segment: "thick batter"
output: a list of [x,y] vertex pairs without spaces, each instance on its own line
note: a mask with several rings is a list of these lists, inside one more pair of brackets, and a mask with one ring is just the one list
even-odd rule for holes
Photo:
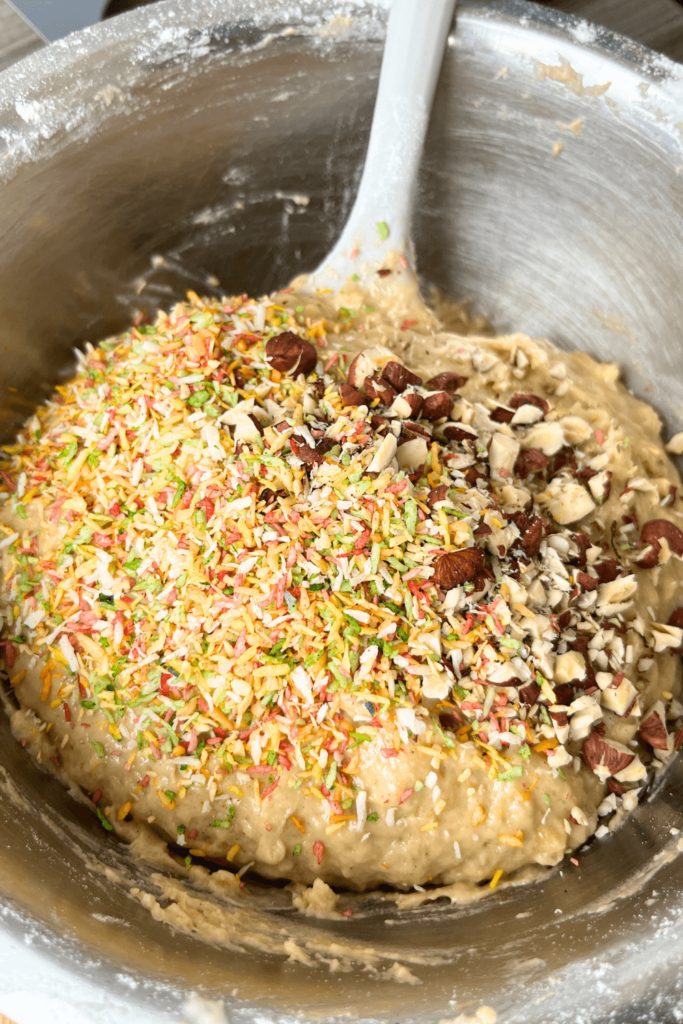
[[308,884],[316,878],[351,888],[497,880],[529,864],[554,865],[597,830],[599,814],[617,824],[634,805],[649,774],[668,760],[680,741],[676,648],[683,646],[683,611],[678,608],[683,537],[677,475],[663,449],[656,414],[619,385],[617,369],[516,335],[500,339],[449,333],[395,285],[398,269],[382,272],[368,295],[349,285],[338,299],[288,289],[267,300],[202,301],[197,297],[84,353],[77,374],[28,424],[2,465],[5,505],[1,518],[6,662],[16,702],[14,734],[50,767],[89,794],[105,829],[133,819],[157,829],[190,864],[201,857]]

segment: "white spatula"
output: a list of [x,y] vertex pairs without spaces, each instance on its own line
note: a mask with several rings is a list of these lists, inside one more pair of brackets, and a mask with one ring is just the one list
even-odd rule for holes
[[336,293],[353,274],[362,286],[386,260],[389,252],[401,254],[406,264],[405,280],[415,280],[409,236],[410,213],[417,174],[445,45],[452,20],[456,0],[394,0],[391,10],[368,149],[359,190],[349,219],[335,247],[308,280],[308,290],[329,289]]

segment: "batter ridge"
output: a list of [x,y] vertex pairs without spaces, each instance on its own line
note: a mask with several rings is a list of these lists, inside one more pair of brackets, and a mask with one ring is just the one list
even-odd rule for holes
[[301,281],[268,298],[188,299],[81,354],[76,376],[33,416],[4,455],[1,517],[5,662],[16,703],[12,730],[41,762],[84,790],[107,830],[138,822],[154,829],[188,865],[203,859],[311,885],[317,879],[351,889],[497,881],[531,865],[553,866],[593,834],[606,835],[634,808],[650,776],[670,760],[682,739],[677,650],[683,646],[683,609],[677,607],[683,549],[678,474],[664,451],[657,414],[619,384],[617,368],[518,334],[499,338],[451,331],[399,289],[397,267],[379,275],[367,293],[350,283],[339,296],[306,294]]

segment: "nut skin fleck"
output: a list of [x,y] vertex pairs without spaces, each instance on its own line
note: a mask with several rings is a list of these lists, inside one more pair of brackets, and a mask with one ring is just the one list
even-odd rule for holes
[[575,576],[576,581],[583,590],[588,592],[596,590],[599,584],[599,579],[581,571],[578,571]]
[[455,372],[451,371],[438,374],[427,381],[425,387],[432,391],[444,391],[451,394],[464,386],[467,381],[466,378]]
[[340,392],[343,406],[349,406],[358,407],[366,404],[367,400],[361,392],[348,383],[342,383],[340,387]]
[[260,500],[265,501],[266,505],[273,505],[277,498],[277,492],[270,488],[264,488],[261,492],[259,496]]
[[274,369],[286,374],[299,373],[306,375],[314,370],[317,360],[317,352],[311,343],[290,331],[285,331],[270,338],[266,343],[265,354],[266,358]]
[[556,704],[560,705],[570,705],[574,699],[574,683],[567,683],[554,686]]
[[437,420],[449,416],[453,410],[454,402],[452,397],[446,391],[442,390],[425,397],[422,409],[422,416],[429,420]]
[[623,568],[616,559],[606,559],[597,563],[593,566],[601,583],[613,582],[619,575]]
[[382,405],[390,406],[396,397],[397,391],[385,380],[375,375],[365,378],[364,384],[365,392],[370,400],[379,399]]
[[653,749],[668,750],[668,744],[666,724],[658,713],[653,710],[642,722],[637,734],[641,740],[650,745]]
[[401,364],[395,361],[390,361],[384,366],[381,377],[386,381],[399,393],[404,391],[410,386],[418,386],[422,384],[422,378],[413,373]]
[[449,590],[468,582],[473,582],[479,576],[484,564],[484,558],[482,550],[478,546],[457,551],[444,553],[436,560],[434,568],[434,581],[444,590]]
[[462,441],[466,440],[477,441],[477,435],[473,428],[466,427],[453,423],[449,423],[443,427],[443,433],[446,438],[451,441]]
[[660,539],[666,539],[672,552],[677,555],[683,555],[683,532],[670,521],[661,519],[654,519],[645,523],[641,530],[640,541],[641,547],[649,546],[651,548],[636,563],[642,568],[653,568],[658,564],[661,548]]
[[324,448],[311,447],[301,435],[293,435],[290,441],[293,454],[305,464],[312,465],[323,461],[325,454]]
[[360,359],[362,353],[358,353],[354,358],[348,367],[347,376],[347,380],[349,385],[355,388],[359,387],[362,382],[360,380],[360,376],[357,371]]
[[[683,607],[679,607],[674,610],[669,617],[668,624],[679,628],[683,628]],[[683,647],[679,648],[675,648],[671,650],[671,654],[683,654]]]
[[444,484],[431,489],[428,494],[427,501],[429,507],[434,507],[439,502],[446,500],[448,492],[448,485]]
[[247,415],[249,419],[254,425],[261,436],[264,434],[264,429],[262,425],[255,415],[249,413]]
[[531,706],[536,703],[537,700],[541,693],[540,687],[537,683],[533,682],[520,688],[519,693],[520,701],[525,705]]
[[548,465],[548,456],[538,449],[530,448],[520,451],[515,464],[514,470],[517,476],[523,478],[531,474],[536,474],[544,471]]
[[402,435],[405,435],[405,439],[408,439],[416,437],[420,437],[430,441],[432,436],[426,426],[409,420],[405,420],[402,425]]
[[524,513],[518,513],[511,517],[511,518],[520,531],[521,537],[519,543],[526,555],[531,558],[536,557],[540,550],[540,546],[543,535],[544,522],[541,518],[537,516],[531,519]]
[[519,408],[523,405],[533,405],[541,409],[545,416],[549,410],[549,403],[541,397],[531,394],[515,394],[509,401],[509,405],[515,410]]
[[625,753],[614,748],[608,741],[603,738],[601,726],[596,726],[583,743],[582,753],[587,766],[593,771],[602,764],[610,775],[614,775],[625,768],[634,760],[635,754]]
[[421,413],[425,416],[424,408],[425,402],[421,396],[414,392],[402,394],[402,399],[407,402],[410,407],[412,416],[419,417]]

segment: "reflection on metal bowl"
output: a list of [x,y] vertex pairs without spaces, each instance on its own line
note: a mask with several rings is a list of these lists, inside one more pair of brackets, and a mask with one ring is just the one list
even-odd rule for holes
[[[0,339],[3,355],[0,431],[5,439],[72,366],[72,346],[123,329],[136,309],[168,304],[186,289],[220,290],[263,292],[314,266],[331,245],[350,207],[363,158],[379,67],[386,11],[381,2],[252,5],[238,0],[168,0],[71,36],[9,70],[0,79]],[[74,992],[87,992],[91,983],[171,1022],[182,1018],[183,999],[194,990],[226,1001],[232,1021],[287,1021],[305,1011],[324,1021],[345,1010],[361,1020],[432,1022],[491,1005],[502,1022],[670,1020],[681,997],[677,965],[683,948],[681,874],[672,831],[683,826],[683,773],[678,762],[614,837],[591,844],[578,861],[528,887],[509,888],[466,908],[438,902],[407,910],[378,897],[357,902],[354,918],[300,918],[283,890],[252,885],[259,920],[233,917],[234,933],[209,945],[191,933],[186,896],[166,892],[52,779],[29,762],[2,719],[1,763],[12,780],[0,803],[0,897],[9,909],[0,925],[6,935],[30,936],[35,948],[73,974]],[[423,278],[455,298],[468,298],[502,330],[517,328],[622,364],[629,387],[658,407],[670,431],[681,428],[683,160],[680,132],[683,69],[616,36],[539,7],[512,2],[462,5],[443,68],[415,204],[414,241]],[[153,894],[158,917],[166,906],[186,931],[174,931],[142,905]],[[637,880],[655,865],[657,877],[645,887]]]

